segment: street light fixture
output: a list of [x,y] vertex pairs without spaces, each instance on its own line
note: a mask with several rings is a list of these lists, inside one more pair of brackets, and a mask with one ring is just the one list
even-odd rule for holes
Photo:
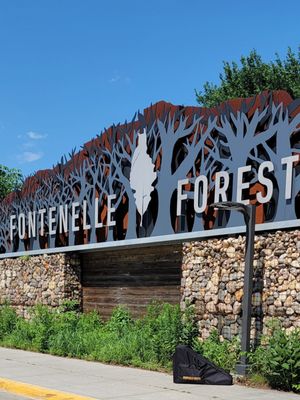
[[213,208],[222,210],[237,211],[243,214],[246,227],[245,261],[244,280],[244,286],[242,308],[242,325],[241,348],[242,354],[239,362],[236,367],[236,372],[240,375],[246,375],[249,366],[247,354],[250,350],[251,313],[252,305],[253,279],[253,262],[254,248],[255,222],[256,210],[255,205],[247,205],[236,202],[218,202],[210,205]]

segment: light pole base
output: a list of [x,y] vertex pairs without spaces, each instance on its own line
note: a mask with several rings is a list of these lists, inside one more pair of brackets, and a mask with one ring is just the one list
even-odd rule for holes
[[239,375],[244,376],[248,375],[250,367],[249,364],[237,364],[236,367],[236,373]]

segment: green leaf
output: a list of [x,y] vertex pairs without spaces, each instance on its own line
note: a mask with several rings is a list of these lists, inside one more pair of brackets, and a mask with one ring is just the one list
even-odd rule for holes
[[0,199],[2,199],[11,192],[20,188],[22,184],[22,175],[20,170],[13,168],[11,169],[5,166],[1,165],[0,166]]
[[278,54],[275,54],[275,60],[268,63],[264,62],[256,50],[252,50],[248,56],[241,56],[239,65],[235,62],[223,61],[223,73],[220,74],[220,84],[217,85],[207,82],[203,85],[203,90],[196,91],[196,99],[199,104],[208,107],[216,106],[220,103],[229,99],[239,97],[250,97],[265,90],[286,90],[294,98],[300,97],[300,51],[297,55],[288,47],[286,58],[281,60]]

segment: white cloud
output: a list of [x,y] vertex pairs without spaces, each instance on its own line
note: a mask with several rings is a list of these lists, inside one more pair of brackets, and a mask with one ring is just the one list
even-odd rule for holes
[[109,82],[112,83],[118,82],[121,78],[121,76],[120,75],[116,75],[110,79]]
[[28,134],[27,135],[30,139],[35,140],[45,139],[48,135],[47,134],[43,134],[31,131],[26,133]]
[[28,163],[36,161],[42,158],[44,154],[41,152],[32,152],[26,151],[24,152],[18,156],[17,157],[18,159],[21,163],[30,162]]
[[117,70],[115,70],[112,77],[108,82],[112,84],[114,84],[118,82],[121,83],[130,84],[131,82],[131,78],[128,76],[120,74]]

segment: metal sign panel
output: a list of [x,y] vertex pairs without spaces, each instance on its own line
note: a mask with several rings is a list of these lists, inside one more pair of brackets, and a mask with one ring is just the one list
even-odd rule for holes
[[113,126],[84,146],[82,151],[63,158],[53,170],[41,171],[26,180],[22,190],[11,194],[0,203],[0,257],[103,247],[188,239],[243,231],[243,221],[239,213],[216,211],[208,207],[210,203],[229,200],[257,204],[257,222],[264,229],[299,225],[300,211],[300,99],[293,101],[287,93],[281,91],[271,93],[265,92],[253,98],[232,100],[212,109],[196,107],[177,107],[167,103],[161,102],[136,115],[130,123]]

